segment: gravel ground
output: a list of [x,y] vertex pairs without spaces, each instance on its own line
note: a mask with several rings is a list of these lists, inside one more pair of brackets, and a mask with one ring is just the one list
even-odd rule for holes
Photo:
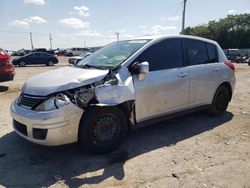
[[17,67],[14,81],[1,83],[0,92],[0,187],[91,187],[182,187],[250,187],[250,67],[245,64],[236,65],[236,74],[237,82],[234,95],[227,112],[221,117],[212,117],[203,112],[198,112],[166,121],[139,129],[130,133],[123,145],[115,152],[101,156],[93,155],[81,149],[79,145],[75,144],[57,147],[45,147],[32,144],[21,138],[13,132],[9,110],[11,102],[18,96],[23,83],[33,75],[66,65],[67,59],[62,57],[59,64],[52,67],[36,66],[21,68]]

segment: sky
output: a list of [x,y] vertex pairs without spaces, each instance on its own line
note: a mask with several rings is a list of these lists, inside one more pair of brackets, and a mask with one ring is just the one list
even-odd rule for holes
[[[0,0],[0,48],[11,50],[17,50],[22,48],[31,49],[30,32],[32,33],[33,44],[35,48],[45,47],[50,49],[50,42],[49,37],[51,33],[52,40],[52,48],[86,47],[101,46],[105,45],[117,39],[117,32],[120,40],[146,35],[159,35],[178,34],[181,30],[183,0],[128,0],[124,1],[120,0],[46,0]],[[225,17],[230,14],[231,15],[246,13],[250,13],[250,0],[187,0],[186,9],[186,21],[185,26],[193,26],[205,24],[212,20],[217,20]]]

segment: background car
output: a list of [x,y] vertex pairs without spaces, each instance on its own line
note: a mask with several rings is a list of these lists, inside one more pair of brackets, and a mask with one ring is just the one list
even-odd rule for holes
[[65,53],[66,56],[79,56],[81,54],[86,54],[90,52],[91,52],[90,48],[72,48],[68,49]]
[[228,59],[237,63],[241,63],[242,61],[243,56],[244,56],[242,52],[238,49],[228,49],[224,51],[226,56],[227,56]]
[[38,52],[34,52],[19,58],[17,58],[12,61],[13,65],[19,65],[17,66],[23,67],[27,65],[34,64],[46,64],[48,66],[53,66],[53,65],[58,63],[58,60],[56,56],[48,53]]
[[30,51],[33,52],[42,52],[52,54],[54,55],[54,50],[48,50],[45,48],[36,48]]
[[75,56],[71,57],[68,59],[68,63],[71,64],[76,65],[78,62],[91,54],[93,53],[85,53],[87,54],[82,54],[79,56]]
[[12,56],[23,56],[28,54],[32,51],[24,49],[20,49],[20,50],[13,52],[12,51]]
[[0,48],[0,82],[9,81],[9,80],[13,80],[15,73],[14,67],[13,66],[11,62],[10,61],[10,55],[6,52]]

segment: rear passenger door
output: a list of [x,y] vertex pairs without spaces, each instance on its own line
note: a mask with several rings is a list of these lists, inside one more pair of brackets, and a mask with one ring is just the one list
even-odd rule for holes
[[140,122],[146,120],[186,109],[188,104],[189,86],[189,74],[187,68],[183,63],[183,50],[182,39],[178,38],[173,38],[171,39],[166,39],[150,46],[150,47],[140,54],[136,61],[140,63],[146,61],[149,63],[149,72],[146,76],[144,80],[138,80],[137,75],[133,75],[134,84],[136,100],[135,102],[136,118],[137,122]]
[[45,53],[41,54],[41,62],[44,64],[48,63],[50,60],[50,55]]
[[215,45],[202,41],[191,39],[184,39],[185,49],[186,53],[186,57],[189,67],[188,65],[190,76],[190,85],[189,104],[189,108],[197,107],[200,106],[210,104],[212,99],[218,78],[219,74],[219,70],[216,63],[218,60],[217,49]]

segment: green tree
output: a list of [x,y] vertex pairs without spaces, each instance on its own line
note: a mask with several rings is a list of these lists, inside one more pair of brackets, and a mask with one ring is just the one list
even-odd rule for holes
[[208,38],[216,41],[220,44],[222,48],[250,48],[250,14],[240,14],[238,15],[229,15],[225,18],[218,20],[220,21],[212,20],[214,21],[209,21],[207,25],[201,25],[193,27],[188,27],[184,30],[184,34],[198,36]]

